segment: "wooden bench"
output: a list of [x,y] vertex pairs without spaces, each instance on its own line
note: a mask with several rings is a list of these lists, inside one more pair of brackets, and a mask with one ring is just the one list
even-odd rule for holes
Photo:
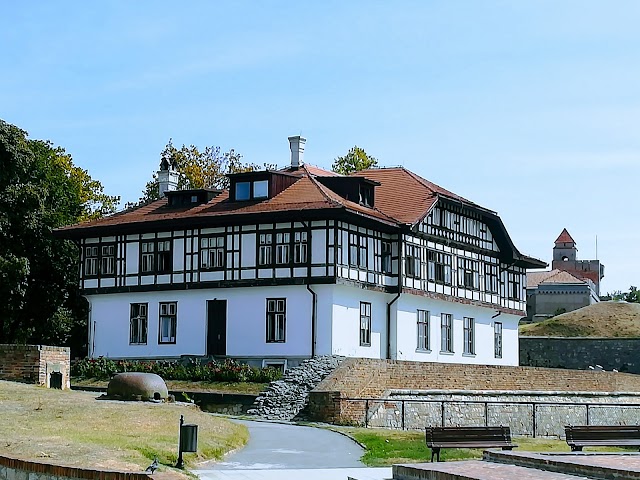
[[431,462],[435,455],[440,462],[440,448],[496,448],[500,447],[504,450],[510,450],[517,446],[511,440],[510,427],[506,426],[488,427],[426,427],[426,446],[432,449]]
[[623,425],[615,426],[565,426],[566,441],[572,451],[582,451],[583,447],[588,446],[613,446],[622,447],[629,446],[640,447],[640,426],[636,425],[629,426]]

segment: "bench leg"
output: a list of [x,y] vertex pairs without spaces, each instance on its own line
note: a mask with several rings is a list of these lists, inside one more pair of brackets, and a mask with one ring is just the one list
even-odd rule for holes
[[434,456],[436,456],[436,461],[439,462],[440,460],[440,448],[432,448],[431,462],[433,462]]
[[571,451],[582,451],[583,447],[581,446],[575,445],[571,445]]
[[507,450],[512,451],[513,449],[513,447],[502,447],[502,450]]

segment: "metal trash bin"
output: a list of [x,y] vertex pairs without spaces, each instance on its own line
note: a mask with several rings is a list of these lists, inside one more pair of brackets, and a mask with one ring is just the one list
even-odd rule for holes
[[183,424],[180,428],[180,450],[183,452],[197,452],[197,445],[198,425],[194,424]]

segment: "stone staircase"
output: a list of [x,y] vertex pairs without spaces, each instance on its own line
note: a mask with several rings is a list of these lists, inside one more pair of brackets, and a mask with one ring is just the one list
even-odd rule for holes
[[304,409],[307,405],[309,392],[315,388],[321,381],[331,373],[344,361],[346,357],[332,356],[319,356],[303,361],[299,366],[288,369],[281,379],[270,383],[266,390],[257,397],[251,409],[246,413],[267,419],[280,420],[304,419]]

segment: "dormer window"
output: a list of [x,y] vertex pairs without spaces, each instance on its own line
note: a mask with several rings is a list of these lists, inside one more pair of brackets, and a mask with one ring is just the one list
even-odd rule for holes
[[253,190],[254,190],[253,194],[254,198],[268,198],[268,188],[269,184],[268,180],[257,181],[253,182]]
[[360,184],[359,199],[359,204],[368,207],[373,207],[374,191],[373,187],[370,185],[362,183]]
[[235,192],[235,201],[249,200],[251,197],[251,182],[237,182]]

